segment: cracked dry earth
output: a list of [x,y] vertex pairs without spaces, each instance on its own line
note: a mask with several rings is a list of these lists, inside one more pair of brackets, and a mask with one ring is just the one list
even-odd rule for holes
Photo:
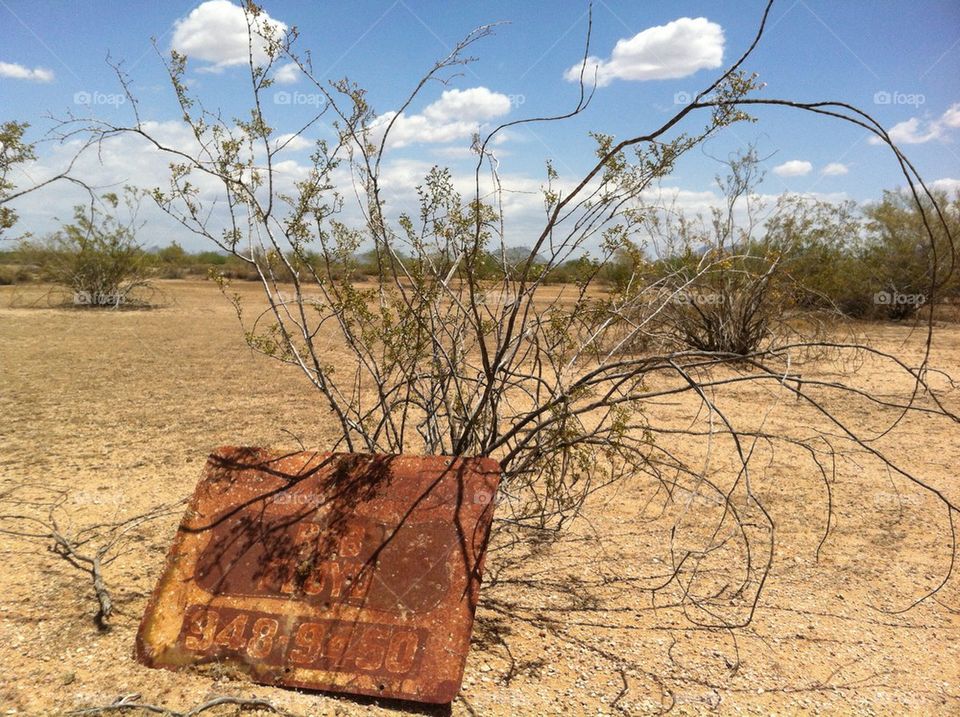
[[[91,619],[95,609],[90,581],[41,544],[0,535],[0,714],[59,715],[138,693],[141,701],[182,711],[218,695],[258,696],[298,715],[413,714],[496,715],[589,714],[828,714],[905,715],[960,714],[960,582],[954,577],[933,597],[904,612],[899,611],[936,586],[950,567],[951,530],[942,504],[857,451],[842,454],[832,479],[833,527],[818,552],[826,524],[825,481],[800,451],[756,445],[751,489],[762,499],[776,524],[776,550],[761,600],[749,624],[731,630],[703,627],[704,614],[685,604],[675,582],[655,592],[671,575],[677,556],[703,532],[692,517],[712,515],[710,501],[678,495],[668,504],[651,480],[622,484],[594,495],[583,519],[556,541],[515,546],[503,530],[493,541],[461,695],[447,710],[256,686],[218,670],[170,672],[145,668],[132,659],[135,630],[180,517],[175,513],[140,527],[105,573],[117,606],[109,632],[98,632]],[[291,433],[320,450],[334,442],[335,428],[301,377],[249,352],[228,302],[207,282],[163,282],[166,304],[159,310],[117,313],[22,307],[29,289],[2,287],[0,298],[0,493],[27,482],[69,491],[66,506],[76,526],[131,515],[191,494],[209,450],[222,444],[290,446]],[[941,419],[920,415],[906,419],[877,445],[952,498],[959,501],[960,430]],[[817,419],[794,400],[760,384],[739,384],[723,390],[729,418],[744,428],[763,424],[769,432],[813,430]],[[846,362],[825,359],[805,375],[852,376],[867,390],[904,399],[910,386],[879,361]],[[874,344],[917,361],[924,336],[903,326],[861,326]],[[934,340],[933,365],[956,374],[960,363],[960,327],[943,325]],[[679,398],[649,407],[659,425],[690,425],[696,404]],[[855,426],[880,426],[883,416],[861,402],[838,396],[831,406]],[[658,440],[689,460],[702,459],[703,443],[665,434]],[[720,551],[719,562],[703,568],[721,590],[738,555]],[[732,596],[720,617],[737,621],[749,614],[750,596]],[[686,530],[671,541],[670,528],[686,510]],[[947,408],[960,411],[960,395],[947,393]],[[236,714],[236,708],[222,707],[204,714]],[[732,469],[714,456],[711,470]],[[238,287],[255,301],[257,287]]]

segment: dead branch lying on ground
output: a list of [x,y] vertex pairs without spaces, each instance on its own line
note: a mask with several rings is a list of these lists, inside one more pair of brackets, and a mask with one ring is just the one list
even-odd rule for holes
[[98,715],[131,710],[140,710],[164,715],[170,717],[193,717],[211,709],[222,706],[237,706],[240,711],[257,709],[264,710],[286,717],[298,717],[297,715],[281,708],[270,701],[265,699],[224,696],[217,697],[183,711],[176,711],[163,706],[140,702],[141,694],[134,693],[120,696],[112,703],[104,706],[83,708],[72,711],[68,714],[80,716]]
[[178,513],[185,500],[159,505],[133,516],[94,523],[81,528],[72,528],[73,517],[66,507],[72,496],[69,491],[24,482],[0,494],[0,533],[31,542],[45,544],[49,550],[75,568],[88,575],[91,581],[98,607],[93,619],[98,628],[105,631],[109,629],[108,621],[115,609],[113,599],[104,576],[104,568],[122,554],[122,548],[137,529],[148,522]]

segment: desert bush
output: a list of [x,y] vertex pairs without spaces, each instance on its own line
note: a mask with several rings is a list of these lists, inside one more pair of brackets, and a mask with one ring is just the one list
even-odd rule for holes
[[810,277],[789,272],[790,259],[804,254],[795,240],[786,240],[763,231],[761,220],[765,207],[757,192],[762,176],[756,151],[750,149],[728,160],[728,174],[714,178],[723,196],[722,206],[712,208],[708,219],[700,215],[688,217],[682,212],[662,212],[651,215],[646,224],[661,256],[652,281],[642,282],[643,290],[665,303],[658,322],[659,330],[668,343],[685,348],[743,356],[756,352],[774,339],[794,338],[792,319],[804,305],[806,295],[811,293],[803,282]]
[[863,225],[860,209],[854,201],[831,203],[796,194],[785,194],[779,198],[775,209],[764,225],[764,232],[758,248],[781,255],[781,268],[786,278],[787,300],[792,307],[815,311],[838,312],[846,316],[862,316],[864,303],[872,299],[859,254],[862,241]]
[[148,258],[136,239],[135,223],[140,194],[135,189],[127,188],[123,201],[129,213],[129,219],[125,224],[115,216],[122,199],[113,193],[103,195],[101,204],[74,207],[74,221],[44,240],[22,243],[21,250],[38,268],[41,279],[67,288],[73,292],[75,305],[95,307],[124,305],[136,302],[133,291],[148,285],[151,273]]
[[10,178],[10,173],[17,165],[25,163],[35,158],[34,146],[24,141],[24,134],[29,124],[13,121],[8,121],[0,124],[0,238],[14,225],[17,219],[17,214],[6,204],[13,198],[15,185]]
[[[644,192],[669,174],[682,156],[725,127],[749,119],[746,110],[757,104],[828,115],[864,128],[891,148],[913,193],[933,199],[879,123],[844,103],[808,103],[753,97],[758,82],[741,68],[762,36],[771,5],[767,4],[755,40],[736,61],[657,128],[622,139],[595,132],[596,157],[587,172],[565,184],[549,161],[543,175],[544,220],[522,261],[509,256],[510,219],[502,208],[497,159],[487,151],[500,131],[524,123],[559,121],[583,113],[590,103],[587,41],[577,103],[555,116],[516,120],[475,139],[476,179],[466,196],[457,191],[449,172],[436,167],[422,179],[416,210],[395,215],[387,211],[381,169],[397,119],[424,90],[466,62],[465,51],[493,29],[477,28],[422,77],[396,113],[376,115],[362,89],[344,79],[327,85],[295,50],[296,33],[266,24],[257,6],[248,4],[245,11],[251,45],[263,46],[265,61],[248,66],[250,119],[234,122],[205,109],[186,82],[187,58],[174,50],[166,64],[180,112],[200,146],[177,146],[168,184],[152,192],[157,204],[180,223],[256,274],[264,289],[266,310],[252,309],[229,291],[250,347],[303,373],[339,428],[335,449],[391,454],[408,452],[495,457],[503,470],[499,524],[538,534],[566,526],[598,487],[644,475],[668,503],[680,492],[715,496],[713,512],[695,513],[711,537],[680,546],[687,524],[682,516],[669,536],[674,573],[667,584],[683,582],[678,599],[703,624],[731,627],[748,623],[774,559],[776,526],[761,497],[751,487],[752,445],[759,441],[806,450],[814,473],[827,481],[835,443],[844,439],[924,490],[930,487],[870,443],[864,428],[848,425],[820,400],[825,388],[880,411],[891,403],[840,379],[827,385],[795,376],[794,358],[821,340],[766,341],[793,295],[783,290],[785,247],[756,245],[749,206],[747,226],[734,223],[734,205],[754,179],[755,161],[737,160],[726,190],[729,205],[713,214],[711,226],[680,225],[683,249],[670,253],[659,276],[643,253],[643,233],[657,213]],[[293,188],[278,189],[276,132],[266,116],[266,95],[279,63],[291,63],[324,100],[305,129],[330,116],[338,132],[330,142],[318,141],[307,173]],[[739,427],[727,416],[715,389],[745,380],[791,391],[830,426],[779,428],[773,433]],[[657,332],[680,290],[730,295],[726,317],[740,323],[708,325],[700,347],[638,351]],[[918,396],[936,396],[921,367],[853,342],[836,350],[872,353],[902,371],[917,388],[910,403],[896,406],[895,426],[905,412],[922,410],[952,424],[960,420],[939,402],[915,404]],[[729,452],[730,470],[686,463],[659,444],[659,436],[677,434]],[[696,398],[706,426],[672,430],[658,416],[658,399],[683,394]],[[119,134],[149,136],[151,129],[136,117],[131,126],[100,120],[83,126],[103,142]],[[589,246],[592,256],[579,264],[570,292],[541,292],[553,272],[582,257]],[[215,180],[230,217],[215,222],[193,176]],[[357,256],[368,249],[374,284],[363,283]],[[351,221],[341,210],[345,195],[357,198],[359,220]],[[327,352],[333,340],[353,359],[332,364]],[[933,490],[953,522],[958,506]],[[480,181],[482,169],[494,178],[492,193]],[[337,179],[346,175],[351,189],[338,192]]]
[[168,265],[176,267],[186,267],[190,261],[190,256],[178,242],[174,241],[171,244],[156,250],[155,254],[157,262],[162,265]]
[[152,275],[156,278],[165,279],[181,279],[189,273],[191,268],[191,257],[178,242],[174,241],[169,245],[149,252],[146,258],[150,266]]
[[0,285],[9,285],[30,282],[33,278],[33,273],[27,259],[19,249],[0,251]]
[[[228,262],[229,257],[223,253],[212,251],[189,252],[176,241],[164,247],[150,249],[144,253],[144,260],[146,268],[151,278],[158,279],[179,279],[190,277],[206,278],[212,272],[223,272]],[[257,275],[244,272],[243,277],[253,279]]]
[[7,266],[0,266],[0,285],[11,285],[17,283],[17,270],[15,267]]
[[[885,192],[882,201],[861,207],[851,201],[831,203],[796,194],[783,194],[769,212],[755,191],[763,177],[757,173],[757,156],[750,151],[730,162],[730,174],[715,180],[725,196],[725,206],[713,209],[709,221],[676,213],[654,214],[648,221],[651,235],[662,239],[661,256],[654,263],[658,294],[672,297],[662,316],[663,333],[680,346],[746,355],[775,340],[796,340],[798,329],[819,335],[824,321],[845,319],[909,318],[924,304],[931,285],[933,266],[939,266],[938,297],[948,304],[957,294],[957,281],[950,271],[956,255],[949,238],[959,230],[957,201],[941,193],[922,202],[927,216],[941,210],[945,222],[936,223],[935,241],[925,240],[924,215],[904,192]],[[654,287],[646,281],[645,292]]]
[[190,259],[193,265],[205,267],[210,266],[221,266],[227,263],[228,259],[227,255],[220,252],[210,251],[202,251],[190,255]]
[[[589,288],[614,256],[637,255],[630,231],[640,226],[635,206],[644,188],[668,173],[677,159],[714,131],[745,117],[730,104],[717,107],[697,133],[630,150],[602,134],[595,135],[598,160],[589,191],[561,199],[555,187],[560,176],[548,165],[543,196],[550,223],[528,248],[508,244],[497,204],[459,194],[447,169],[433,168],[417,189],[419,208],[392,221],[385,216],[377,170],[392,128],[371,112],[361,90],[343,81],[328,89],[318,82],[331,111],[342,117],[339,143],[320,146],[310,177],[284,198],[283,218],[264,218],[259,192],[269,180],[270,130],[261,120],[243,128],[222,124],[210,134],[224,170],[215,170],[237,215],[232,226],[261,226],[252,234],[223,233],[202,221],[197,198],[191,196],[191,172],[211,172],[202,162],[179,168],[168,187],[153,192],[158,204],[181,223],[226,251],[269,288],[269,312],[252,314],[236,301],[251,347],[305,371],[340,423],[345,448],[370,452],[497,455],[514,496],[513,522],[542,528],[559,526],[576,513],[588,494],[616,477],[635,471],[659,472],[645,456],[648,436],[632,431],[643,422],[632,393],[642,380],[639,374],[616,380],[608,346],[627,326],[630,292],[611,299],[596,296]],[[583,264],[570,301],[539,302],[538,293],[554,269],[578,257],[597,233],[604,238],[594,261]],[[340,219],[340,207],[329,190],[342,157],[347,157],[362,199],[363,226],[352,226]],[[339,328],[344,346],[357,358],[357,372],[327,364],[315,339],[319,324],[330,320]],[[751,91],[752,80],[733,70],[715,84],[722,96],[733,99]],[[481,27],[431,70],[429,79],[464,62],[461,52],[491,31]],[[183,107],[194,106],[182,79],[187,59],[174,52],[167,67]],[[611,390],[605,414],[598,422],[588,415],[593,395]],[[186,110],[186,117],[202,134],[213,118]],[[271,47],[276,58],[287,52],[286,39]],[[491,160],[478,145],[478,162]],[[256,84],[257,94],[270,85]]]
[[631,240],[626,242],[608,257],[599,265],[596,278],[599,283],[605,284],[617,291],[629,291],[630,287],[636,285],[638,276],[642,273],[648,262],[642,248]]
[[[864,315],[903,320],[912,316],[923,306],[939,300],[948,301],[956,299],[960,288],[955,269],[958,256],[951,238],[960,234],[960,192],[951,199],[943,191],[922,199],[920,207],[903,191],[885,191],[881,201],[865,206],[867,234],[859,253],[859,283],[863,285],[869,301]],[[933,241],[928,237],[928,226],[933,234]],[[944,218],[942,222],[935,220],[938,216]]]
[[569,284],[580,284],[589,279],[597,270],[597,262],[588,255],[582,255],[576,258],[566,261],[546,272],[544,279],[544,283]]

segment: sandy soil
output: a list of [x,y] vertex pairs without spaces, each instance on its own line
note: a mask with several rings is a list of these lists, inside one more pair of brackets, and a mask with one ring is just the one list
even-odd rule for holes
[[[685,616],[672,592],[650,592],[669,572],[668,531],[677,508],[651,509],[656,487],[641,481],[596,495],[583,520],[557,542],[520,550],[500,541],[490,555],[463,692],[448,710],[456,715],[653,714],[669,709],[674,714],[960,714],[960,582],[954,577],[934,598],[895,614],[941,581],[950,564],[950,530],[943,506],[861,454],[842,455],[832,482],[835,522],[817,558],[825,523],[823,480],[797,451],[759,446],[753,489],[762,496],[778,527],[772,572],[752,622],[735,630],[701,628]],[[26,482],[68,491],[67,509],[76,526],[138,513],[191,494],[209,449],[222,444],[292,446],[294,433],[309,447],[330,446],[336,430],[304,379],[247,350],[231,308],[212,285],[204,282],[163,282],[167,305],[154,311],[116,312],[28,308],[14,286],[0,290],[0,493]],[[300,715],[438,713],[410,706],[260,687],[223,675],[145,669],[132,659],[134,633],[180,516],[174,514],[142,526],[105,573],[118,607],[109,632],[100,633],[90,620],[95,610],[89,579],[37,542],[0,535],[0,714],[54,715],[114,701],[119,696],[138,692],[144,701],[182,711],[216,695],[262,696]],[[912,417],[877,444],[959,502],[960,430],[940,418]],[[767,430],[801,431],[814,420],[797,403],[753,383],[725,390],[732,417],[747,426],[765,417]],[[833,376],[844,373],[868,389],[903,398],[909,386],[884,364],[821,363],[816,372]],[[869,327],[871,342],[916,360],[923,337],[897,325]],[[943,326],[935,343],[933,365],[960,375],[960,327]],[[832,406],[855,426],[879,425],[880,416],[851,399],[836,397]],[[668,400],[650,409],[662,425],[689,420],[690,404]],[[703,447],[665,435],[672,449],[694,460]],[[960,411],[960,395],[946,396],[950,409]],[[731,615],[743,615],[748,606],[731,604]]]

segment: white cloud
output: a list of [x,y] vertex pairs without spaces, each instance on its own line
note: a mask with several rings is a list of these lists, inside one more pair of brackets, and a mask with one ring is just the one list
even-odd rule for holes
[[849,170],[848,166],[842,163],[835,162],[828,164],[822,168],[821,173],[826,176],[840,176],[848,174]]
[[310,175],[311,168],[305,164],[301,164],[294,160],[285,160],[273,163],[273,169],[276,175],[274,181],[292,186],[294,182],[301,181],[307,179]]
[[492,119],[509,112],[511,103],[508,96],[491,91],[485,87],[476,87],[464,90],[452,89],[443,92],[440,99],[426,107],[423,113],[425,117],[438,121],[479,121]]
[[[897,144],[917,144],[926,142],[941,136],[942,130],[937,122],[925,123],[915,117],[892,126],[888,132],[892,141]],[[879,143],[879,138],[873,137],[872,142]]]
[[813,166],[809,161],[801,160],[790,160],[773,168],[774,174],[783,177],[787,177],[804,176],[808,174],[812,171]]
[[954,128],[960,128],[960,103],[953,103],[944,113],[941,117],[940,122],[943,126]]
[[[586,82],[592,81],[595,72],[598,86],[606,86],[615,79],[632,80],[647,80],[679,78],[688,76],[701,69],[718,67],[722,64],[724,45],[724,34],[721,26],[702,17],[695,18],[683,17],[663,25],[648,28],[628,39],[622,39],[617,42],[608,61],[594,56],[587,59],[584,77]],[[579,81],[582,63],[577,63],[564,74],[568,81]]]
[[[452,160],[477,159],[477,153],[472,147],[464,146],[451,145],[434,149],[432,154],[443,159]],[[500,157],[502,156],[499,152],[496,156]]]
[[952,178],[940,178],[928,184],[931,189],[945,192],[949,195],[956,193],[960,193],[960,179]]
[[[123,134],[105,140],[97,149],[85,152],[75,164],[73,173],[101,191],[119,191],[126,183],[146,189],[157,187],[166,190],[169,186],[171,157],[137,135]],[[13,207],[21,217],[13,232],[18,235],[29,231],[40,236],[54,231],[72,216],[72,206],[87,203],[88,197],[82,190],[70,184],[59,182],[15,200]],[[212,247],[183,229],[147,199],[142,203],[140,218],[147,223],[138,231],[138,239],[146,246],[162,246],[175,239],[183,245],[198,249]],[[81,146],[79,142],[45,146],[38,160],[17,167],[10,179],[18,186],[27,187],[38,183],[64,169]],[[196,170],[189,180],[198,189],[200,198],[211,211],[209,219],[215,235],[228,225],[222,182]],[[189,127],[179,120],[144,122],[144,131],[165,146],[175,147],[189,153],[199,153],[197,141]],[[282,153],[273,161],[277,193],[294,193],[294,183],[308,177],[310,164],[287,158],[297,155]],[[312,146],[308,139],[296,137],[286,147],[295,150]],[[292,137],[288,134],[274,136],[273,141],[282,143]]]
[[294,84],[299,78],[300,72],[297,64],[293,62],[289,62],[279,67],[274,74],[273,79],[279,84]]
[[9,63],[0,61],[0,77],[15,79],[20,79],[46,83],[54,80],[54,74],[51,70],[39,67],[35,68],[31,68],[15,63]]
[[296,135],[292,133],[278,135],[273,139],[272,143],[275,148],[281,147],[285,150],[294,151],[298,151],[314,147],[314,143],[300,135]]
[[389,144],[395,148],[417,143],[446,143],[458,140],[468,139],[478,132],[485,122],[510,113],[511,103],[508,96],[481,86],[464,90],[453,89],[444,91],[439,99],[427,106],[421,114],[402,114],[398,117],[396,112],[387,112],[379,116],[372,125],[374,139],[378,141],[390,122],[396,118],[389,136]]
[[[934,140],[946,139],[947,130],[960,128],[960,103],[953,103],[939,118],[932,120],[924,120],[914,117],[896,124],[887,131],[891,139],[896,144],[919,144]],[[879,144],[883,142],[878,137],[872,136],[869,140],[871,144]]]
[[[249,42],[247,21],[243,8],[227,0],[207,0],[175,23],[171,47],[193,59],[211,63],[200,69],[218,73],[227,67],[246,64],[249,60]],[[254,30],[266,35],[287,30],[286,24],[272,18],[263,11],[256,21]],[[253,46],[254,62],[263,63],[266,59],[263,39],[258,39]],[[283,67],[278,71],[288,78],[290,71]]]

